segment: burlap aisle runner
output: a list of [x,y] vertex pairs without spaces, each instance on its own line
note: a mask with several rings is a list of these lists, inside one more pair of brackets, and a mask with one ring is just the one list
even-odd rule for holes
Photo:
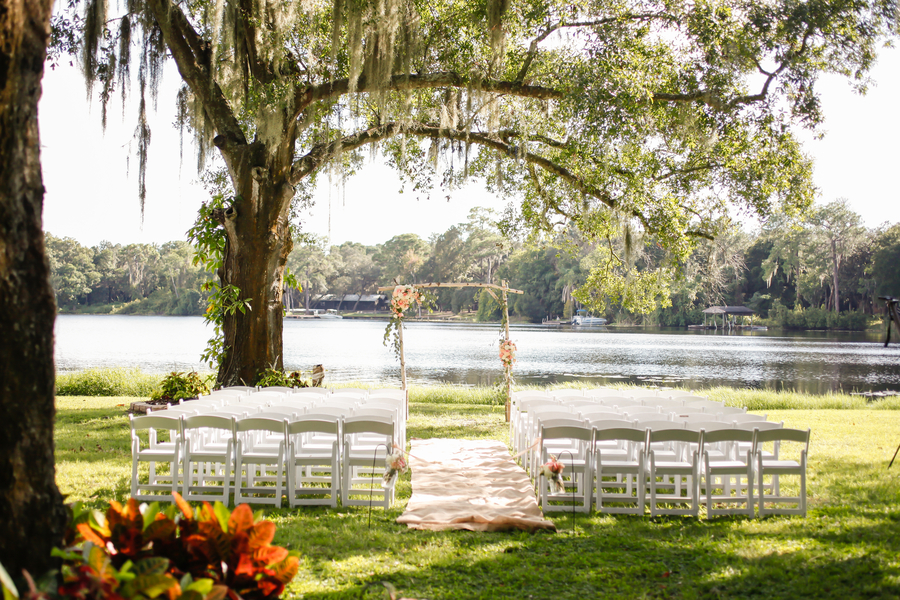
[[544,519],[537,503],[532,485],[525,471],[513,461],[505,444],[491,440],[428,439],[411,441],[410,466],[412,470],[412,496],[405,511],[396,521],[415,529],[434,530],[461,529],[480,531],[556,529],[554,524]]

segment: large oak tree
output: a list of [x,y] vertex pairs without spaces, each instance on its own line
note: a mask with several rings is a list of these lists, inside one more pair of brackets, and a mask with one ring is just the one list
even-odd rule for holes
[[42,226],[43,192],[37,112],[44,61],[49,35],[51,0],[0,0],[0,515],[0,561],[23,590],[22,568],[27,568],[33,575],[42,575],[51,565],[51,549],[60,542],[67,517],[56,485],[53,447],[54,393],[53,331],[56,308],[43,241]]
[[208,215],[220,224],[226,239],[219,279],[249,311],[231,310],[223,315],[226,352],[219,374],[220,384],[251,382],[264,367],[282,365],[282,294],[285,263],[291,248],[291,200],[325,168],[338,173],[371,144],[418,187],[428,187],[437,174],[449,185],[469,176],[482,176],[491,188],[516,199],[506,221],[536,230],[575,225],[597,240],[625,234],[626,243],[654,243],[670,254],[671,265],[665,273],[637,274],[627,252],[617,253],[612,245],[580,299],[601,299],[614,280],[638,283],[640,305],[670,276],[698,238],[713,238],[736,209],[764,216],[781,209],[799,210],[813,201],[809,164],[793,134],[797,127],[816,127],[822,120],[815,84],[820,73],[840,73],[862,85],[879,46],[895,30],[895,0],[578,0],[128,0],[124,13],[108,15],[107,0],[86,0],[82,22],[70,17],[59,25],[83,29],[83,65],[89,82],[99,81],[103,101],[123,90],[137,56],[142,121],[138,128],[142,164],[150,137],[143,118],[146,93],[154,91],[163,62],[173,60],[185,85],[179,97],[183,125],[193,132],[202,156],[214,145],[227,168],[233,200]]

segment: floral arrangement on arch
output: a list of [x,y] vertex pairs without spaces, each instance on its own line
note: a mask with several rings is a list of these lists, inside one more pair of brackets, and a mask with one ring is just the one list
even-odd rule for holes
[[400,332],[401,322],[406,312],[416,303],[423,307],[428,306],[428,300],[425,294],[421,292],[413,285],[396,285],[392,293],[390,302],[391,314],[391,318],[386,328],[384,336],[384,344],[386,347],[390,343],[398,360],[400,357]]
[[516,356],[517,346],[510,340],[502,340],[499,347],[499,357],[505,369],[511,369],[513,364],[516,362]]
[[409,309],[412,304],[421,300],[422,296],[415,286],[409,285],[397,285],[392,292],[391,303],[391,308],[392,312],[398,319],[403,317],[404,312]]

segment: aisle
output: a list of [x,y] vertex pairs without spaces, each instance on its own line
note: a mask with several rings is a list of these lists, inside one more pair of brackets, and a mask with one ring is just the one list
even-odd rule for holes
[[410,464],[412,472],[412,496],[404,513],[397,519],[397,523],[406,523],[410,528],[433,530],[462,529],[477,531],[496,531],[514,529],[533,531],[540,529],[556,530],[553,523],[544,519],[537,503],[532,485],[525,471],[513,461],[505,444],[492,440],[427,439],[411,441]]

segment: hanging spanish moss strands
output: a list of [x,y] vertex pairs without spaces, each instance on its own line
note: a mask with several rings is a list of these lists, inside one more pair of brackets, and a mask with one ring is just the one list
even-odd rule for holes
[[494,75],[500,70],[503,57],[505,53],[505,32],[503,26],[503,18],[509,7],[509,0],[489,0],[488,5],[488,25],[490,33],[491,60],[490,63],[490,74]]
[[94,82],[98,74],[98,56],[105,33],[108,6],[106,0],[90,0],[85,7],[82,54],[82,65],[85,81],[88,100],[91,99]]

